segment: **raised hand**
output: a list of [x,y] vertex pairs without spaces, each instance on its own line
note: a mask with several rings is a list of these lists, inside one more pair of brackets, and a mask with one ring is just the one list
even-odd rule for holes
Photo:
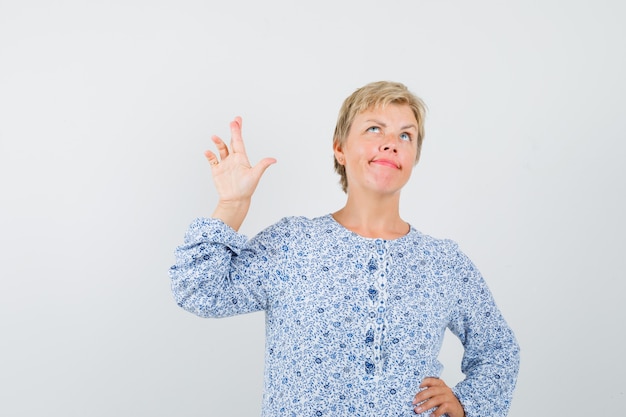
[[237,117],[230,123],[231,137],[231,145],[230,150],[222,139],[213,135],[212,140],[217,148],[217,156],[213,151],[205,150],[205,156],[211,165],[213,178],[220,200],[212,217],[219,218],[234,229],[238,230],[246,215],[250,204],[251,198],[257,186],[262,175],[268,167],[277,161],[273,158],[264,158],[252,167],[246,153],[241,133],[242,121],[241,117]]
[[445,414],[449,417],[465,417],[465,412],[460,402],[451,389],[447,386],[442,379],[432,378],[425,378],[420,385],[421,390],[414,398],[413,403],[415,406],[414,411],[419,414],[427,411],[433,408],[437,407],[430,416],[435,417],[439,417]]

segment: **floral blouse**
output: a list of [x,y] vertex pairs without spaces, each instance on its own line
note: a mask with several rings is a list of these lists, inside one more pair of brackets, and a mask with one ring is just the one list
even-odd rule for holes
[[[292,217],[283,219],[249,240],[217,219],[199,218],[190,225],[182,245],[176,249],[176,263],[170,270],[172,290],[177,303],[186,310],[203,317],[222,317],[264,310],[266,317],[266,351],[262,417],[293,416],[415,416],[412,401],[424,377],[439,377],[443,367],[437,359],[447,327],[459,338],[465,348],[461,368],[467,378],[452,388],[469,417],[505,416],[509,408],[519,368],[519,347],[478,270],[453,241],[435,239],[412,228],[406,236],[392,240],[364,238],[344,228],[329,215],[316,218]],[[420,414],[428,417],[433,410]]]

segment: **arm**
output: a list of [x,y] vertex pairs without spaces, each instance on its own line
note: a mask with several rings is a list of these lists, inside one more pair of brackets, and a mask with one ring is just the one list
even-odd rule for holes
[[452,391],[462,404],[467,417],[507,416],[519,369],[519,346],[511,330],[496,305],[491,293],[478,270],[464,254],[457,250],[455,265],[456,278],[458,282],[458,290],[457,309],[448,328],[459,338],[464,347],[464,354],[461,366],[462,371],[467,378],[455,386]]
[[184,243],[176,249],[176,263],[170,269],[172,291],[177,304],[188,311],[203,317],[222,317],[269,309],[278,289],[282,290],[285,278],[288,274],[291,255],[284,248],[293,246],[302,235],[297,231],[304,226],[294,218],[284,218],[261,232],[249,241],[220,220],[209,218],[198,218],[191,223],[185,236]]
[[262,266],[254,264],[255,251],[246,241],[246,237],[237,233],[218,219],[202,218],[193,221],[186,232],[183,244],[176,249],[176,262],[170,269],[171,286],[174,297],[178,305],[188,311],[202,317],[223,317],[257,311],[265,308],[267,303],[266,288],[259,275]]
[[454,243],[453,250],[447,255],[454,288],[454,296],[452,300],[455,306],[448,328],[461,340],[465,350],[461,366],[466,379],[452,388],[448,387],[444,381],[438,378],[425,378],[420,386],[421,390],[414,398],[415,412],[420,413],[433,408],[432,417],[446,415],[453,417],[502,417],[507,415],[515,385],[519,366],[519,347],[512,332],[497,308],[491,294],[478,270],[464,254],[460,252]]
[[254,167],[250,166],[241,135],[241,118],[237,117],[230,123],[231,137],[231,152],[219,137],[213,135],[212,139],[218,149],[219,159],[212,151],[206,151],[205,155],[211,166],[213,178],[219,196],[219,200],[212,219],[198,219],[191,224],[185,236],[184,244],[176,249],[176,264],[169,269],[173,294],[178,304],[187,310],[203,317],[218,317],[254,311],[264,308],[266,296],[261,285],[250,284],[256,275],[248,259],[254,259],[254,248],[246,246],[246,238],[236,233],[247,213],[252,195],[265,169],[276,161],[272,158],[265,158]]

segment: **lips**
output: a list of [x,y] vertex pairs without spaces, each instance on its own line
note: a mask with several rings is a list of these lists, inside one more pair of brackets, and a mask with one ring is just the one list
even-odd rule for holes
[[387,159],[375,159],[370,162],[371,163],[372,163],[393,168],[399,169],[400,167],[395,161]]

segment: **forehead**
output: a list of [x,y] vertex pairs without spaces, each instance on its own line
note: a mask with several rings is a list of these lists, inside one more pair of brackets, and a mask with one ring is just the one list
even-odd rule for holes
[[375,119],[382,122],[389,123],[400,123],[404,125],[413,124],[416,129],[417,127],[417,120],[412,108],[407,104],[403,104],[390,103],[386,105],[374,106],[356,114],[353,120],[353,124],[365,122],[371,119]]

